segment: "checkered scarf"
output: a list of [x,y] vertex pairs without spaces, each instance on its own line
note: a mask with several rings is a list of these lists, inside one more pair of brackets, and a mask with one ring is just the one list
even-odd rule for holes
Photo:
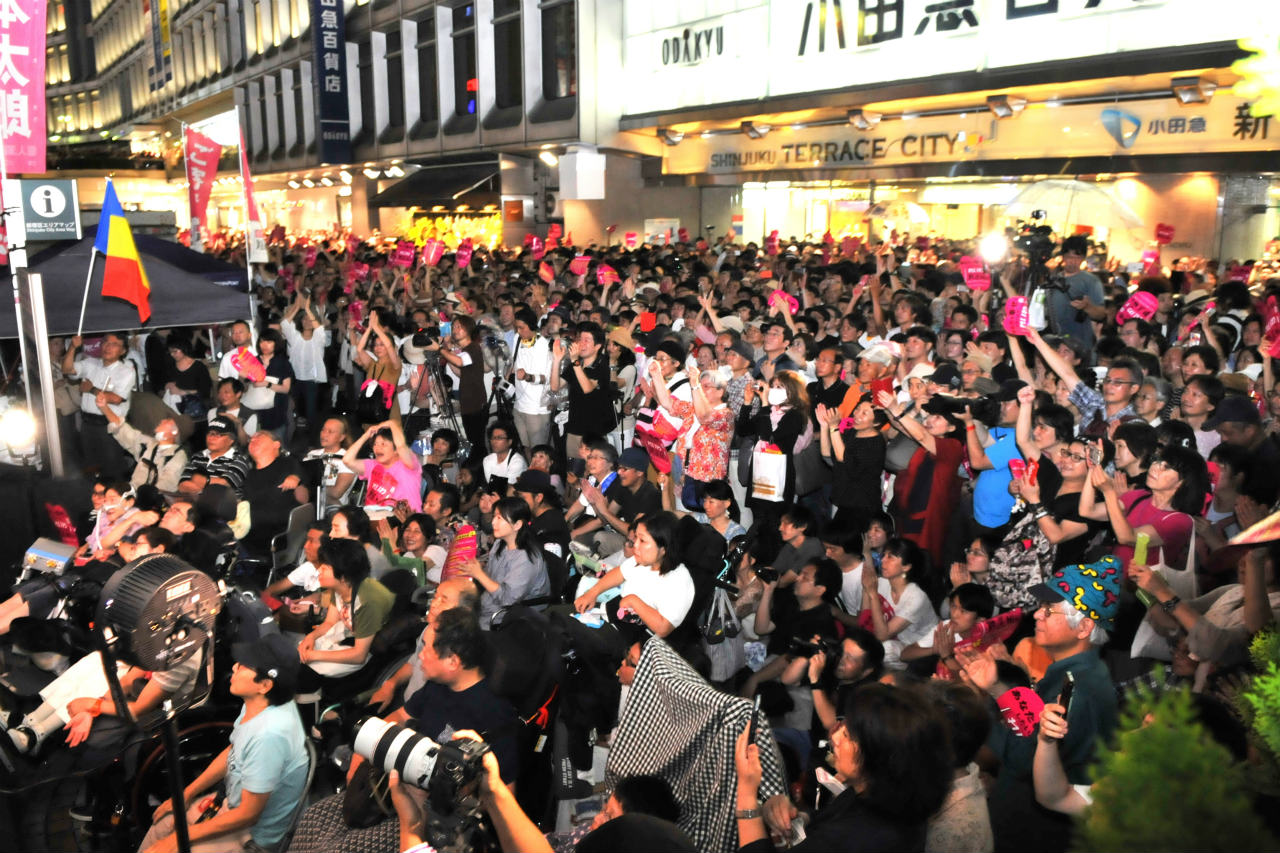
[[[655,775],[667,780],[682,808],[680,825],[702,852],[727,853],[737,851],[735,741],[752,714],[750,702],[714,689],[663,641],[653,638],[646,643],[624,709],[607,767],[608,782],[615,785],[619,779],[641,774]],[[760,801],[785,792],[783,763],[766,719],[761,715],[757,735],[763,772]]]

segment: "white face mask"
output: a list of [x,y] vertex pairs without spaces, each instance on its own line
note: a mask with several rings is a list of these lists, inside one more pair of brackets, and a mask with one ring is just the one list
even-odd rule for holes
[[777,406],[787,403],[787,392],[784,388],[771,387],[768,392],[767,399],[770,405]]

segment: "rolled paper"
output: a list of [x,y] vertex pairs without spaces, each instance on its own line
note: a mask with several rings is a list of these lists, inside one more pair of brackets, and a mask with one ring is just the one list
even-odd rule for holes
[[1132,565],[1147,565],[1148,550],[1150,538],[1149,534],[1145,533],[1137,533]]

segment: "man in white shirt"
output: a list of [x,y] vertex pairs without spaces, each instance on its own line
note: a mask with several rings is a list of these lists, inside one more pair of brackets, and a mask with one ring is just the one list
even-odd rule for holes
[[513,367],[515,394],[513,417],[523,447],[530,448],[548,441],[551,414],[545,400],[552,368],[551,346],[547,338],[538,335],[536,319],[529,308],[521,308],[515,315],[514,327],[517,337]]
[[109,433],[107,419],[98,407],[97,396],[101,392],[112,411],[122,419],[127,418],[130,396],[136,384],[135,370],[127,360],[128,340],[124,333],[110,331],[101,338],[100,358],[84,356],[82,352],[83,339],[78,335],[72,338],[72,346],[63,357],[63,372],[67,379],[79,382],[82,428],[80,434],[82,458],[87,465],[96,466],[107,481],[126,478],[134,464]]
[[241,373],[232,365],[232,357],[237,350],[243,347],[250,347],[253,342],[252,331],[248,323],[242,320],[237,320],[231,324],[229,334],[231,346],[224,353],[219,366],[218,378],[241,378]]

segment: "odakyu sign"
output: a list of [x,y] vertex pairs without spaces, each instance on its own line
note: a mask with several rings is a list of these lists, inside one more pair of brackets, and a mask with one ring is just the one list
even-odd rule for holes
[[1273,0],[1003,0],[668,0],[624,0],[623,63],[627,78],[637,83],[609,96],[622,98],[624,115],[838,89],[897,80],[918,79],[995,68],[1009,68],[1088,56],[1105,57],[1127,52],[1233,41],[1248,33],[1261,31],[1264,16],[1274,16]]
[[737,132],[698,137],[692,135],[664,151],[665,174],[721,174],[813,169],[854,169],[917,163],[945,163],[1067,156],[1145,155],[1272,150],[1280,139],[1280,119],[1251,117],[1248,102],[1219,92],[1208,104],[1180,106],[1172,97],[1117,105],[1070,105],[1054,108],[1032,104],[1016,118],[997,122],[984,109],[965,116],[943,116],[884,121],[873,130],[863,133],[846,124],[808,128],[777,127],[755,141]]

